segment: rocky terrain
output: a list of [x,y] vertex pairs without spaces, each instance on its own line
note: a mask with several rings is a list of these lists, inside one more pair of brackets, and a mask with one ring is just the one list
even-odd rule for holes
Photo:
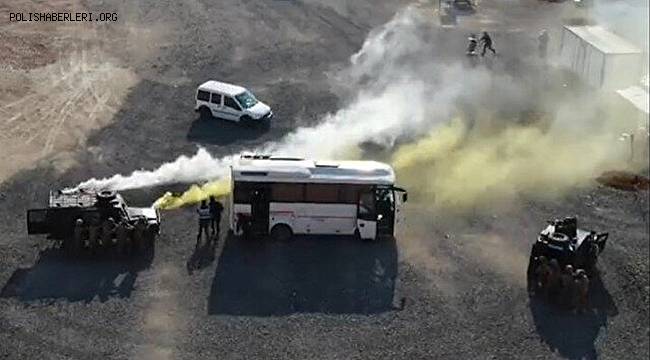
[[[0,170],[0,356],[9,359],[128,359],[279,359],[476,359],[605,358],[646,359],[649,355],[649,193],[609,189],[593,181],[559,197],[540,200],[521,195],[506,206],[476,208],[469,212],[445,212],[412,196],[406,213],[407,225],[393,242],[360,243],[348,238],[306,237],[288,243],[248,242],[222,235],[216,245],[195,247],[195,212],[191,207],[163,212],[163,229],[152,258],[127,261],[93,258],[71,259],[64,256],[45,239],[27,236],[25,210],[45,204],[49,189],[65,187],[91,178],[154,168],[202,146],[216,156],[228,155],[279,139],[296,128],[314,125],[350,102],[349,93],[330,76],[347,67],[372,29],[389,21],[408,1],[243,0],[127,1],[38,2],[22,1],[0,6],[1,11],[29,11],[35,6],[119,13],[116,23],[41,26],[0,22],[0,63],[8,75],[0,80],[0,145],[4,150]],[[599,265],[601,275],[592,284],[592,297],[587,314],[571,314],[528,297],[525,274],[530,246],[547,219],[576,213],[584,227],[610,232],[610,239]],[[481,13],[462,19],[457,27],[435,32],[431,40],[444,61],[463,61],[467,31],[491,30],[500,56],[494,71],[516,74],[527,72],[521,53],[534,52],[536,33],[561,9],[548,2],[501,0],[482,5]],[[269,131],[216,121],[204,122],[193,111],[195,87],[209,77],[245,85],[273,107],[276,116]],[[134,205],[149,205],[166,190],[159,187],[125,192]],[[431,17],[430,29],[437,27],[434,6],[426,1],[413,5]]]

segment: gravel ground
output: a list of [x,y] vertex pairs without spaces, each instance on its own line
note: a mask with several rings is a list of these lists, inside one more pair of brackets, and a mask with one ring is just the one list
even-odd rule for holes
[[[346,238],[300,238],[290,243],[244,242],[222,236],[215,246],[196,247],[193,209],[165,211],[163,230],[153,255],[135,262],[64,258],[44,240],[26,237],[25,209],[44,204],[49,189],[77,183],[93,176],[104,176],[157,166],[181,154],[194,154],[199,143],[216,155],[229,154],[276,139],[299,126],[310,125],[346,103],[346,97],[332,86],[327,74],[345,67],[372,28],[385,22],[407,2],[339,1],[222,0],[218,6],[203,1],[123,1],[105,2],[92,0],[85,3],[87,9],[118,11],[126,19],[98,30],[106,50],[137,75],[139,82],[131,88],[109,125],[91,134],[85,147],[74,152],[74,164],[62,171],[56,162],[45,162],[32,169],[21,171],[0,186],[0,357],[22,359],[41,357],[52,359],[130,358],[171,359],[223,358],[238,359],[267,358],[323,359],[518,358],[649,358],[649,334],[648,194],[618,191],[594,184],[560,199],[540,201],[520,200],[506,208],[451,215],[414,202],[407,210],[408,226],[397,240],[362,244]],[[600,263],[601,277],[592,283],[592,300],[588,314],[572,315],[528,298],[525,276],[529,247],[546,219],[565,214],[578,214],[584,227],[610,231],[610,239]],[[202,123],[191,110],[195,86],[208,77],[246,84],[264,101],[273,105],[276,118],[270,131],[246,129],[218,122]],[[459,28],[440,35],[443,48],[462,53],[465,43],[454,43],[453,38],[485,26],[494,31],[497,49],[531,49],[527,42],[542,24],[534,20],[555,11],[547,3],[500,1],[485,11],[489,16],[519,16],[504,30],[485,14],[463,19]],[[137,205],[149,205],[164,189],[156,188],[125,193]],[[502,71],[524,72],[516,56],[503,56]],[[129,33],[146,34],[151,43],[122,43]]]

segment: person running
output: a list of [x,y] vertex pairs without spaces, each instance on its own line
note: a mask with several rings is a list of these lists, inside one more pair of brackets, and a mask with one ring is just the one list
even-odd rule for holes
[[540,33],[538,37],[538,48],[539,56],[541,59],[545,59],[547,55],[547,50],[549,38],[547,30],[543,29]]
[[575,308],[575,296],[576,294],[574,286],[574,277],[575,273],[572,265],[566,265],[563,272],[561,276],[561,285],[562,289],[561,294],[562,299],[561,304],[565,306],[567,309],[572,310]]
[[108,217],[102,224],[101,235],[102,246],[108,249],[112,246],[115,227],[116,225],[114,220],[112,217]]
[[546,296],[548,289],[549,278],[551,269],[545,256],[540,256],[538,260],[538,265],[535,271],[535,290],[536,294]]
[[212,218],[210,210],[206,200],[202,200],[200,205],[197,211],[199,218],[199,229],[197,237],[197,241],[196,245],[199,246],[202,236],[204,232],[209,238],[209,229]]
[[221,215],[223,210],[223,206],[220,202],[216,201],[215,196],[210,196],[209,201],[209,206],[211,218],[211,228],[213,236],[218,237],[220,230]]
[[136,223],[133,230],[133,242],[134,242],[133,246],[136,252],[143,253],[145,248],[146,235],[147,225],[145,218],[139,218]]
[[488,33],[484,31],[480,40],[480,41],[483,45],[481,56],[484,56],[487,50],[489,49],[493,54],[497,54],[494,48],[493,47],[493,43],[491,38]]
[[550,273],[548,279],[548,290],[546,291],[546,295],[547,301],[551,302],[555,302],[558,298],[560,291],[561,286],[560,281],[561,271],[558,260],[553,257],[549,262]]
[[131,246],[130,235],[133,230],[133,226],[129,225],[128,222],[123,220],[117,226],[116,231],[116,235],[118,251],[119,255],[125,256],[129,254],[129,251]]
[[467,48],[466,53],[468,56],[472,56],[477,55],[478,40],[475,34],[470,34],[468,38],[469,43]]
[[85,239],[84,238],[85,229],[84,227],[84,223],[83,219],[79,218],[75,220],[75,226],[73,236],[74,240],[72,248],[72,252],[75,253],[79,252],[79,251],[83,248]]
[[98,252],[99,244],[99,237],[100,227],[98,223],[100,221],[96,219],[92,219],[88,227],[88,242],[92,253],[95,254]]
[[587,310],[588,306],[589,279],[585,270],[583,269],[578,269],[576,272],[576,276],[575,283],[577,294],[577,308],[579,312],[583,312]]

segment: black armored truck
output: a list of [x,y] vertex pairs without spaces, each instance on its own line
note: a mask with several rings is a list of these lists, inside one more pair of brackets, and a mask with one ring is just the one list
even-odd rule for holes
[[532,268],[537,259],[543,256],[549,259],[556,259],[563,269],[566,265],[570,265],[575,269],[581,268],[586,270],[590,274],[594,272],[599,255],[604,250],[608,237],[608,233],[598,233],[594,231],[579,229],[576,217],[566,217],[562,219],[556,219],[548,221],[548,225],[539,234],[537,240],[532,247],[529,264],[529,276],[532,272]]
[[88,248],[94,251],[98,248],[105,249],[115,248],[127,252],[151,247],[160,230],[160,215],[157,209],[152,207],[144,208],[128,206],[121,195],[113,191],[96,191],[79,189],[50,191],[49,198],[49,207],[42,209],[31,209],[27,211],[27,220],[28,234],[46,234],[50,239],[59,240],[64,248],[78,251]]

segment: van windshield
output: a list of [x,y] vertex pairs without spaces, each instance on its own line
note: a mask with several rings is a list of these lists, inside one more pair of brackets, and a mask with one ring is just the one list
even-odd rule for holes
[[258,101],[251,92],[247,91],[235,96],[236,98],[243,108],[249,108],[255,105]]

